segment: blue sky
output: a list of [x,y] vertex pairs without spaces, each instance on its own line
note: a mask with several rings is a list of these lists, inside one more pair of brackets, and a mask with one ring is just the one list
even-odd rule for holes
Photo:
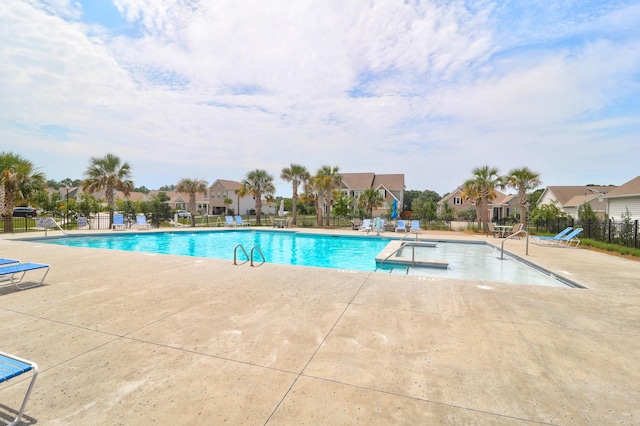
[[490,164],[504,173],[524,165],[540,173],[544,185],[622,184],[640,174],[640,5],[637,1],[430,1],[328,0],[320,2],[261,1],[91,0],[2,0],[0,8],[0,150],[13,151],[31,160],[49,179],[81,178],[91,157],[113,153],[132,165],[135,184],[154,188],[186,178],[241,180],[251,169],[262,168],[275,176],[279,195],[290,196],[289,185],[279,180],[280,169],[294,162],[304,165],[313,173],[324,164],[339,167],[342,172],[404,173],[407,189],[432,190],[444,195],[470,177],[472,168]]

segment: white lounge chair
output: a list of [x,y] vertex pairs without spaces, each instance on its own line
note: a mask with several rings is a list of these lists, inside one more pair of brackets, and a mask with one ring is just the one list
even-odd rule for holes
[[113,219],[112,229],[115,230],[126,230],[126,226],[124,222],[124,215],[122,214],[114,214]]
[[365,231],[369,232],[372,230],[371,223],[371,219],[363,219],[362,223],[359,228],[359,231]]
[[32,370],[32,378],[20,408],[16,417],[9,425],[10,426],[17,425],[22,417],[30,395],[34,387],[38,372],[38,367],[36,363],[10,354],[4,352],[0,352],[0,383],[4,382],[28,372]]
[[[32,263],[14,263],[7,266],[0,267],[0,281],[9,281],[1,285],[6,285],[13,284],[17,289],[21,290],[42,285],[45,278],[48,273],[50,266],[46,264]],[[27,272],[40,269],[46,269],[46,270],[40,282],[25,286],[20,286],[20,284],[23,280]]]

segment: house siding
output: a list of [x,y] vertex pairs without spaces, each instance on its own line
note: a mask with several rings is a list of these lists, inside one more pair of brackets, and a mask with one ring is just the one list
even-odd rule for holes
[[640,220],[640,197],[635,197],[631,198],[609,199],[609,218],[617,221],[621,219],[623,214],[626,214],[627,208],[629,212],[632,220]]

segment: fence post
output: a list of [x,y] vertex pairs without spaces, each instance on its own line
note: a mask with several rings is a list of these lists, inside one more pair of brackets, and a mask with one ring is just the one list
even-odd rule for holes
[[610,218],[608,221],[607,239],[607,243],[611,243],[611,235],[612,221]]
[[638,227],[639,221],[636,219],[634,222],[634,248],[638,248]]

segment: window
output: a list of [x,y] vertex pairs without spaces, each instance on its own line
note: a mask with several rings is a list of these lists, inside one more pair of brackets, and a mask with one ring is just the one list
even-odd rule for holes
[[453,204],[456,205],[462,205],[462,201],[461,197],[454,197]]

